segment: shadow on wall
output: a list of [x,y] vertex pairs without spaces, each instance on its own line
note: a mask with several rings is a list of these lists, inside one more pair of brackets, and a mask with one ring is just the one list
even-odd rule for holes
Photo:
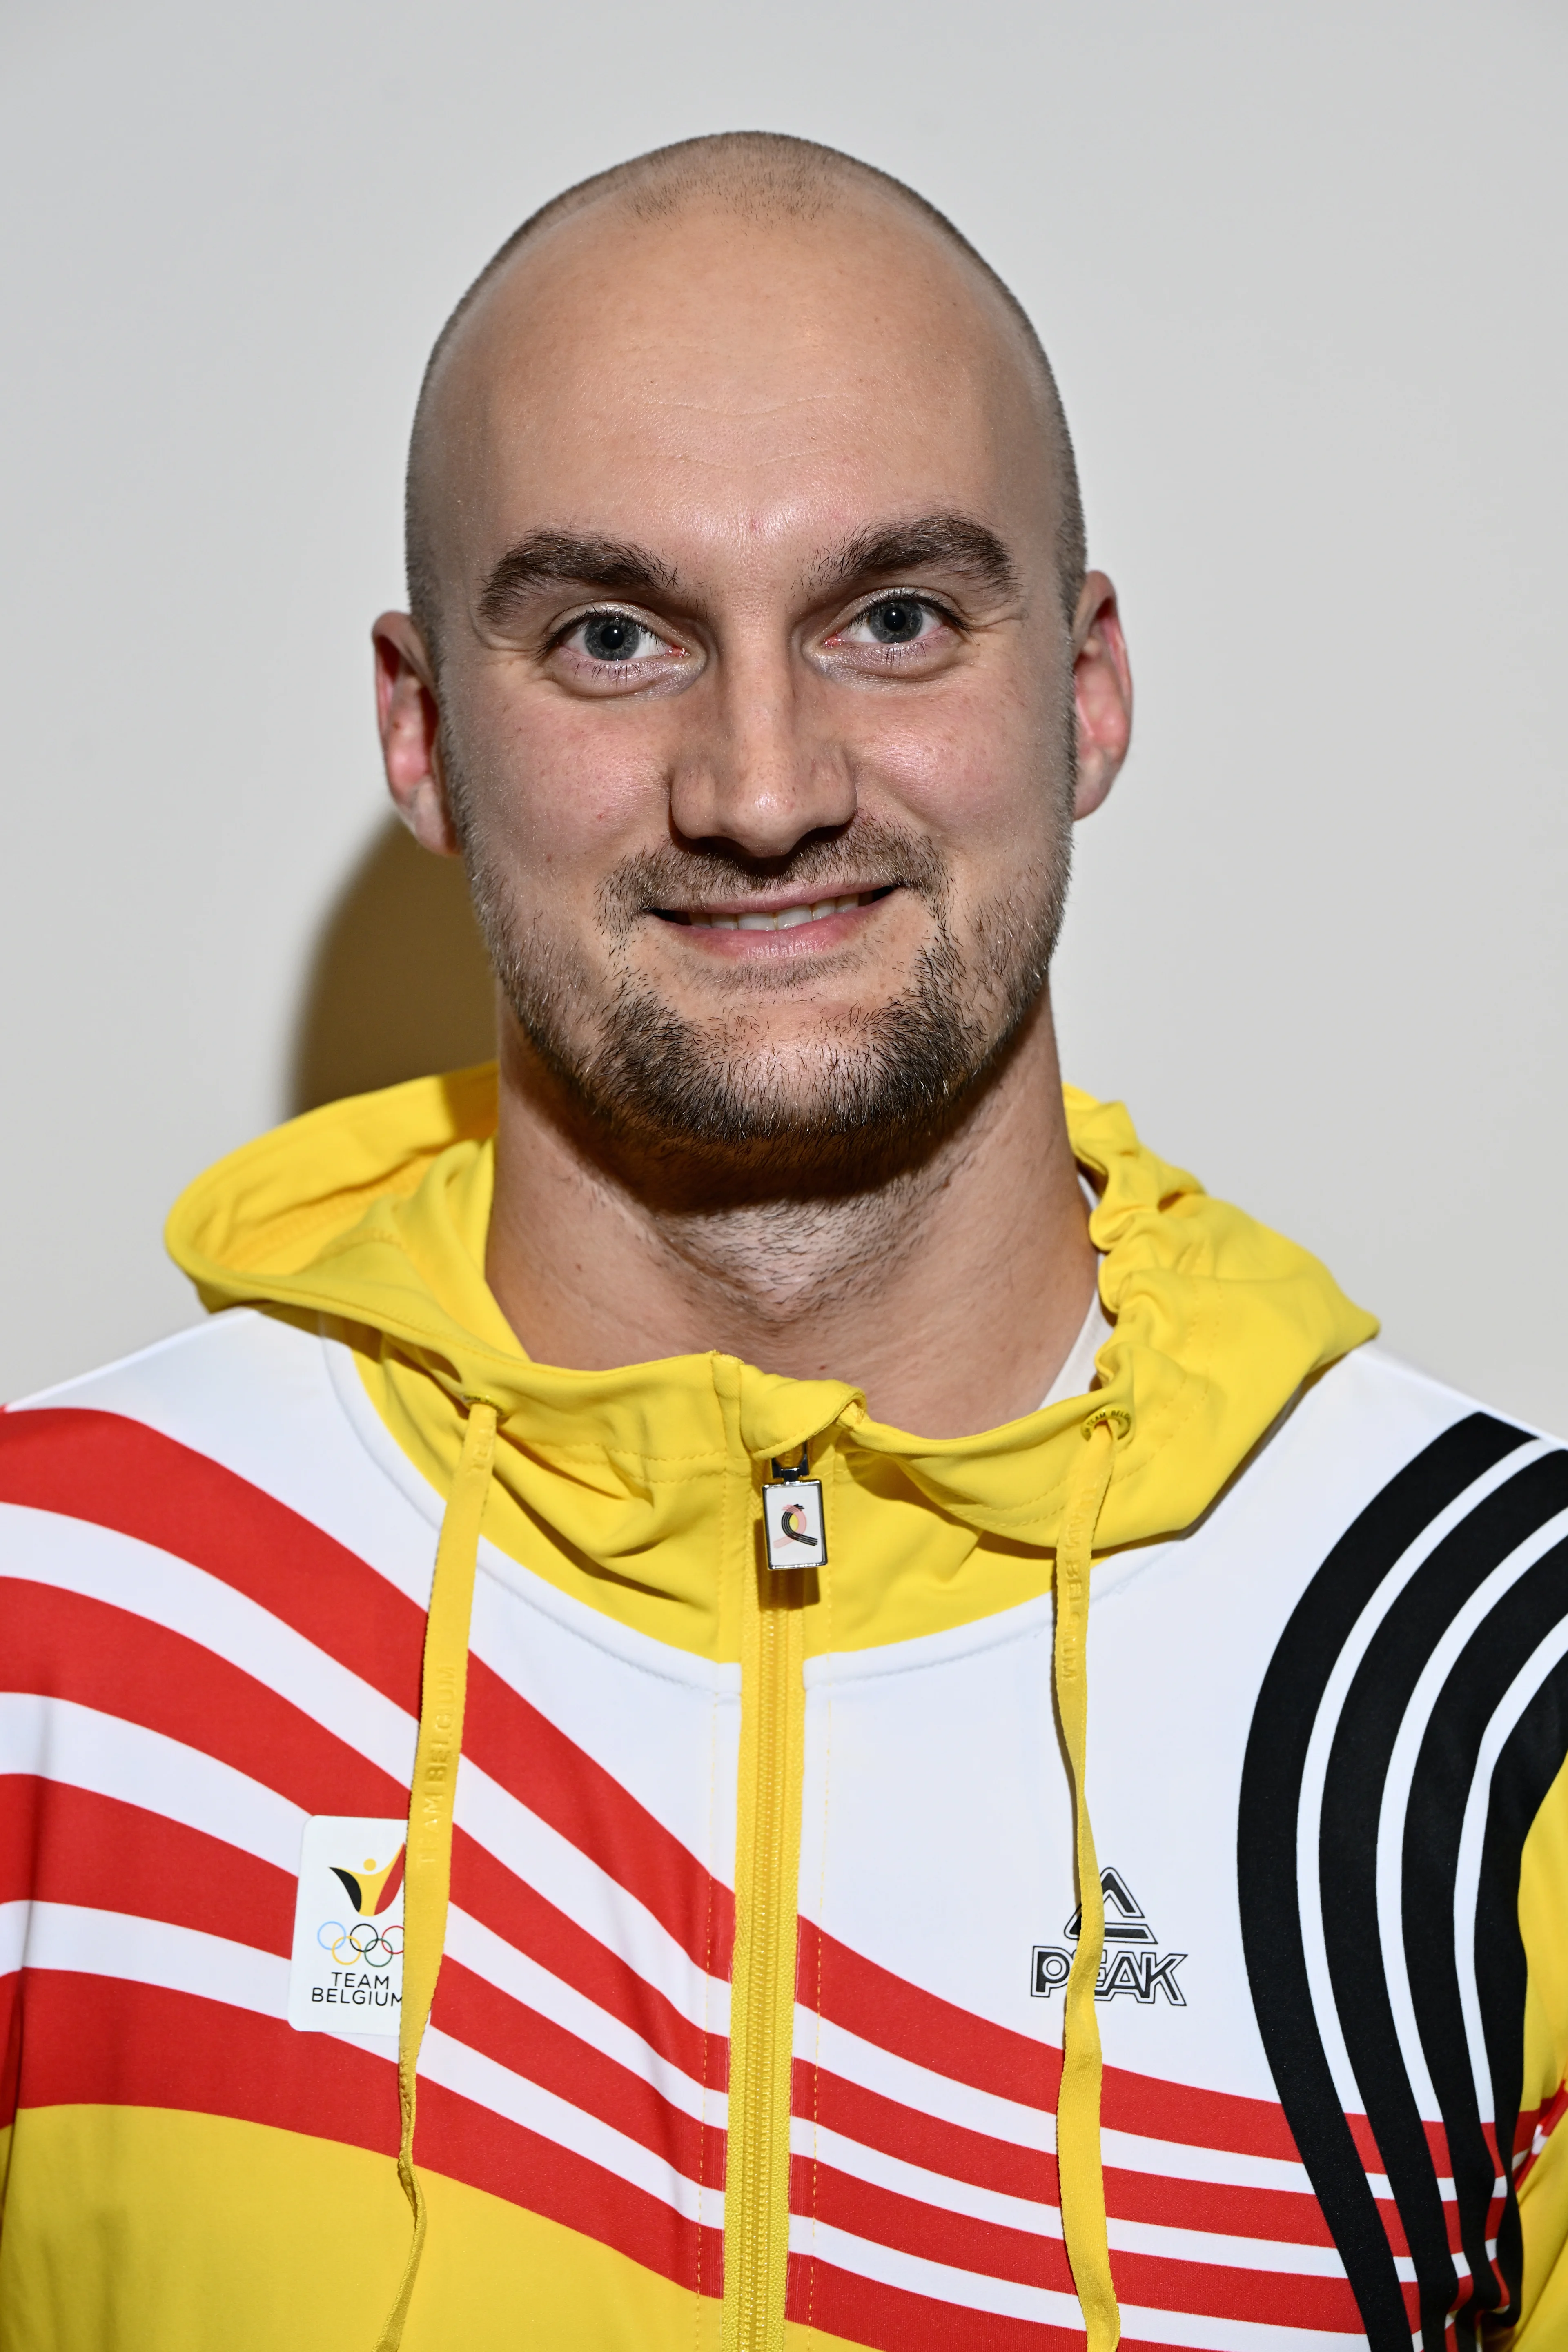
[[322,928],[304,989],[297,1028],[289,1089],[290,1114],[408,1078],[485,1061],[494,1054],[495,1013],[492,978],[469,907],[460,860],[433,856],[420,849],[394,818],[379,831],[344,885]]

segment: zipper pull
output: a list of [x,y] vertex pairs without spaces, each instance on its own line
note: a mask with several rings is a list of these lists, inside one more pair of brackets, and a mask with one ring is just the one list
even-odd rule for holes
[[793,1465],[772,1459],[773,1478],[763,1485],[763,1508],[768,1565],[774,1571],[786,1571],[826,1564],[822,1481],[809,1477],[809,1442],[804,1444],[799,1462]]

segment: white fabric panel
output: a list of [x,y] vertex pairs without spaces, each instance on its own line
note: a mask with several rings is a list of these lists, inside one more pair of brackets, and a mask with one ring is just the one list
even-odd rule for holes
[[[1190,1534],[1094,1566],[1088,1649],[1089,1800],[1100,1860],[1124,1876],[1163,1950],[1180,1951],[1184,2007],[1118,1999],[1099,2005],[1107,2065],[1277,2105],[1275,2086],[1255,2023],[1234,1876],[1192,1871],[1194,1829],[1233,1853],[1237,1799],[1254,1692],[1298,1596],[1347,1524],[1405,1463],[1470,1408],[1466,1400],[1363,1349],[1310,1390],[1249,1468]],[[915,1986],[1029,2039],[1060,2044],[1061,2000],[1031,1997],[1030,1954],[1037,1944],[1061,1945],[1076,1904],[1069,1793],[1049,1714],[1051,1611],[1048,1597],[953,1633],[815,1660],[808,1666],[806,1788],[800,1881],[802,1909],[837,1939]]]
[[247,2009],[281,2021],[286,2015],[289,1965],[287,1958],[185,1927],[96,1908],[42,1902],[0,1906],[0,1973],[20,1967],[88,1974],[144,1984]]
[[464,1757],[459,1767],[456,1796],[456,1822],[507,1867],[632,1967],[692,2023],[721,2033],[728,2032],[729,1984],[702,1971],[643,1904],[597,1864]]
[[14,1692],[0,1694],[0,1773],[31,1774],[134,1805],[216,1838],[297,1874],[305,1814],[298,1805],[220,1760],[153,1730],[60,1697]]
[[[18,1506],[0,1506],[15,1525],[8,1559],[9,1573],[78,1592],[128,1611],[192,1639],[259,1681],[405,1785],[411,1775],[416,1727],[413,1718],[284,1622],[205,1571],[117,1532]],[[729,1986],[702,1974],[637,1898],[464,1758],[458,1777],[456,1812],[458,1822],[515,1873],[639,1971],[694,2022],[721,2032],[727,2030]],[[289,1867],[298,1868],[298,1843]]]
[[[934,2300],[1042,2326],[1081,2329],[1082,2320],[1076,2296],[991,2277],[912,2255],[797,2215],[790,2219],[791,2252],[820,2259],[851,2273]],[[1138,2306],[1121,2305],[1122,2336],[1202,2352],[1365,2352],[1365,2335],[1262,2324]]]
[[900,2057],[797,2004],[795,2011],[794,2055],[931,2117],[1023,2147],[1055,2152],[1055,2118],[1051,2114],[984,2091]]
[[142,1617],[200,1645],[275,1692],[405,1785],[411,1779],[416,1730],[416,1719],[280,1619],[216,1576],[128,1535],[48,1511],[0,1504],[0,1528],[6,1522],[5,1570],[13,1576],[69,1591]]
[[727,2126],[727,2094],[699,2083],[655,2050],[634,2030],[510,1945],[455,1905],[449,1909],[446,1951],[456,1960],[521,2003],[555,2023],[650,2085],[677,2110],[710,2126]]
[[433,2027],[427,2028],[420,2053],[420,2078],[436,2082],[595,2164],[676,2210],[686,2220],[722,2229],[723,2191],[691,2180],[643,2145]]

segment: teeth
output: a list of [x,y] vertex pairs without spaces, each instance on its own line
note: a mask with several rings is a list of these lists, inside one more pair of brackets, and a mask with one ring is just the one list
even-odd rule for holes
[[859,896],[852,895],[784,908],[774,914],[756,912],[738,916],[691,911],[688,919],[693,926],[729,929],[778,930],[856,909],[861,903]]

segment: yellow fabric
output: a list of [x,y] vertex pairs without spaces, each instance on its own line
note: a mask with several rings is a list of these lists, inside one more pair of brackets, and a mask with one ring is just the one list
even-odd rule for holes
[[[1558,1773],[1528,1832],[1521,1855],[1518,1915],[1528,1963],[1521,2109],[1528,2113],[1548,2105],[1568,2076],[1568,1765]],[[1568,2117],[1564,2117],[1522,2179],[1519,2200],[1524,2254],[1524,2291],[1520,2325],[1509,2340],[1518,2352],[1555,2352],[1568,2338]]]
[[1120,2318],[1110,2263],[1100,2143],[1101,2049],[1094,1996],[1104,1947],[1104,1902],[1087,1796],[1087,1633],[1092,1540],[1114,1469],[1115,1422],[1112,1412],[1100,1409],[1084,1420],[1087,1448],[1067,1507],[1056,1562],[1054,1682],[1073,1792],[1079,1930],[1064,1998],[1063,2051],[1057,2117],[1058,2192],[1065,2245],[1087,2331],[1087,2352],[1114,2352],[1120,2341]]
[[796,1911],[805,1720],[802,1632],[807,1571],[773,1571],[754,1538],[754,1572],[742,1580],[742,1700],[736,1864],[736,1929],[732,1980],[721,2352],[783,2352],[789,2221],[790,2121],[798,1930]]
[[[16,2126],[16,2152],[0,2242],[0,2352],[362,2352],[406,2245],[408,2215],[387,2158],[354,2147],[230,2118],[135,2106],[70,2105],[24,2110]],[[403,2336],[404,2352],[604,2352],[605,2344],[636,2344],[641,2352],[718,2352],[719,2305],[586,2236],[427,2168],[422,2176],[432,2218],[419,2289]],[[518,2281],[527,2281],[528,2308],[519,2312]]]
[[[1123,1108],[1064,1090],[1071,1147],[1100,1192],[1089,1223],[1112,1335],[1099,1351],[1097,1396],[1088,1455],[1082,1397],[963,1440],[934,1441],[876,1422],[848,1382],[788,1380],[715,1352],[586,1374],[531,1362],[506,1324],[483,1274],[494,1174],[495,1072],[488,1067],[330,1106],[259,1139],[197,1180],[170,1216],[168,1245],[211,1307],[253,1304],[299,1318],[324,1318],[350,1341],[374,1406],[405,1452],[444,1493],[462,1477],[466,1399],[492,1401],[497,1432],[485,1532],[531,1570],[621,1622],[706,1659],[742,1662],[742,1766],[732,2030],[740,2102],[731,2117],[723,2352],[783,2352],[794,1865],[798,1839],[801,1663],[805,1656],[893,1642],[971,1622],[1043,1592],[1056,1573],[1071,1598],[1058,1617],[1058,1675],[1075,1787],[1083,1919],[1067,2017],[1058,2158],[1069,2256],[1096,2352],[1117,2342],[1099,2155],[1099,2053],[1092,1990],[1103,1921],[1085,1792],[1087,1746],[1082,1637],[1091,1553],[1175,1533],[1200,1516],[1300,1386],[1377,1328],[1307,1253],[1221,1202],[1141,1146]],[[765,1463],[807,1446],[834,1498],[829,1564],[797,1607],[770,1613],[753,1591],[756,1507]],[[412,2145],[412,2072],[408,2074],[403,2147]]]
[[399,2027],[398,2076],[401,2126],[397,2173],[413,2214],[413,2238],[395,2302],[378,2342],[377,2352],[398,2352],[426,2236],[427,2206],[413,2158],[416,2112],[417,2063],[443,1956],[449,1897],[455,1793],[465,1714],[469,1635],[480,1527],[495,1450],[496,1412],[486,1401],[472,1401],[438,1544],[424,1649],[420,1713],[405,1848],[404,1973]]
[[1514,2330],[1487,2337],[1489,2352],[1507,2345],[1510,2352],[1560,2352],[1568,2342],[1568,2262],[1562,2259],[1568,2243],[1568,2129],[1561,2124],[1526,2176],[1520,2191],[1520,2213],[1523,2243],[1523,2288],[1521,2320]]

